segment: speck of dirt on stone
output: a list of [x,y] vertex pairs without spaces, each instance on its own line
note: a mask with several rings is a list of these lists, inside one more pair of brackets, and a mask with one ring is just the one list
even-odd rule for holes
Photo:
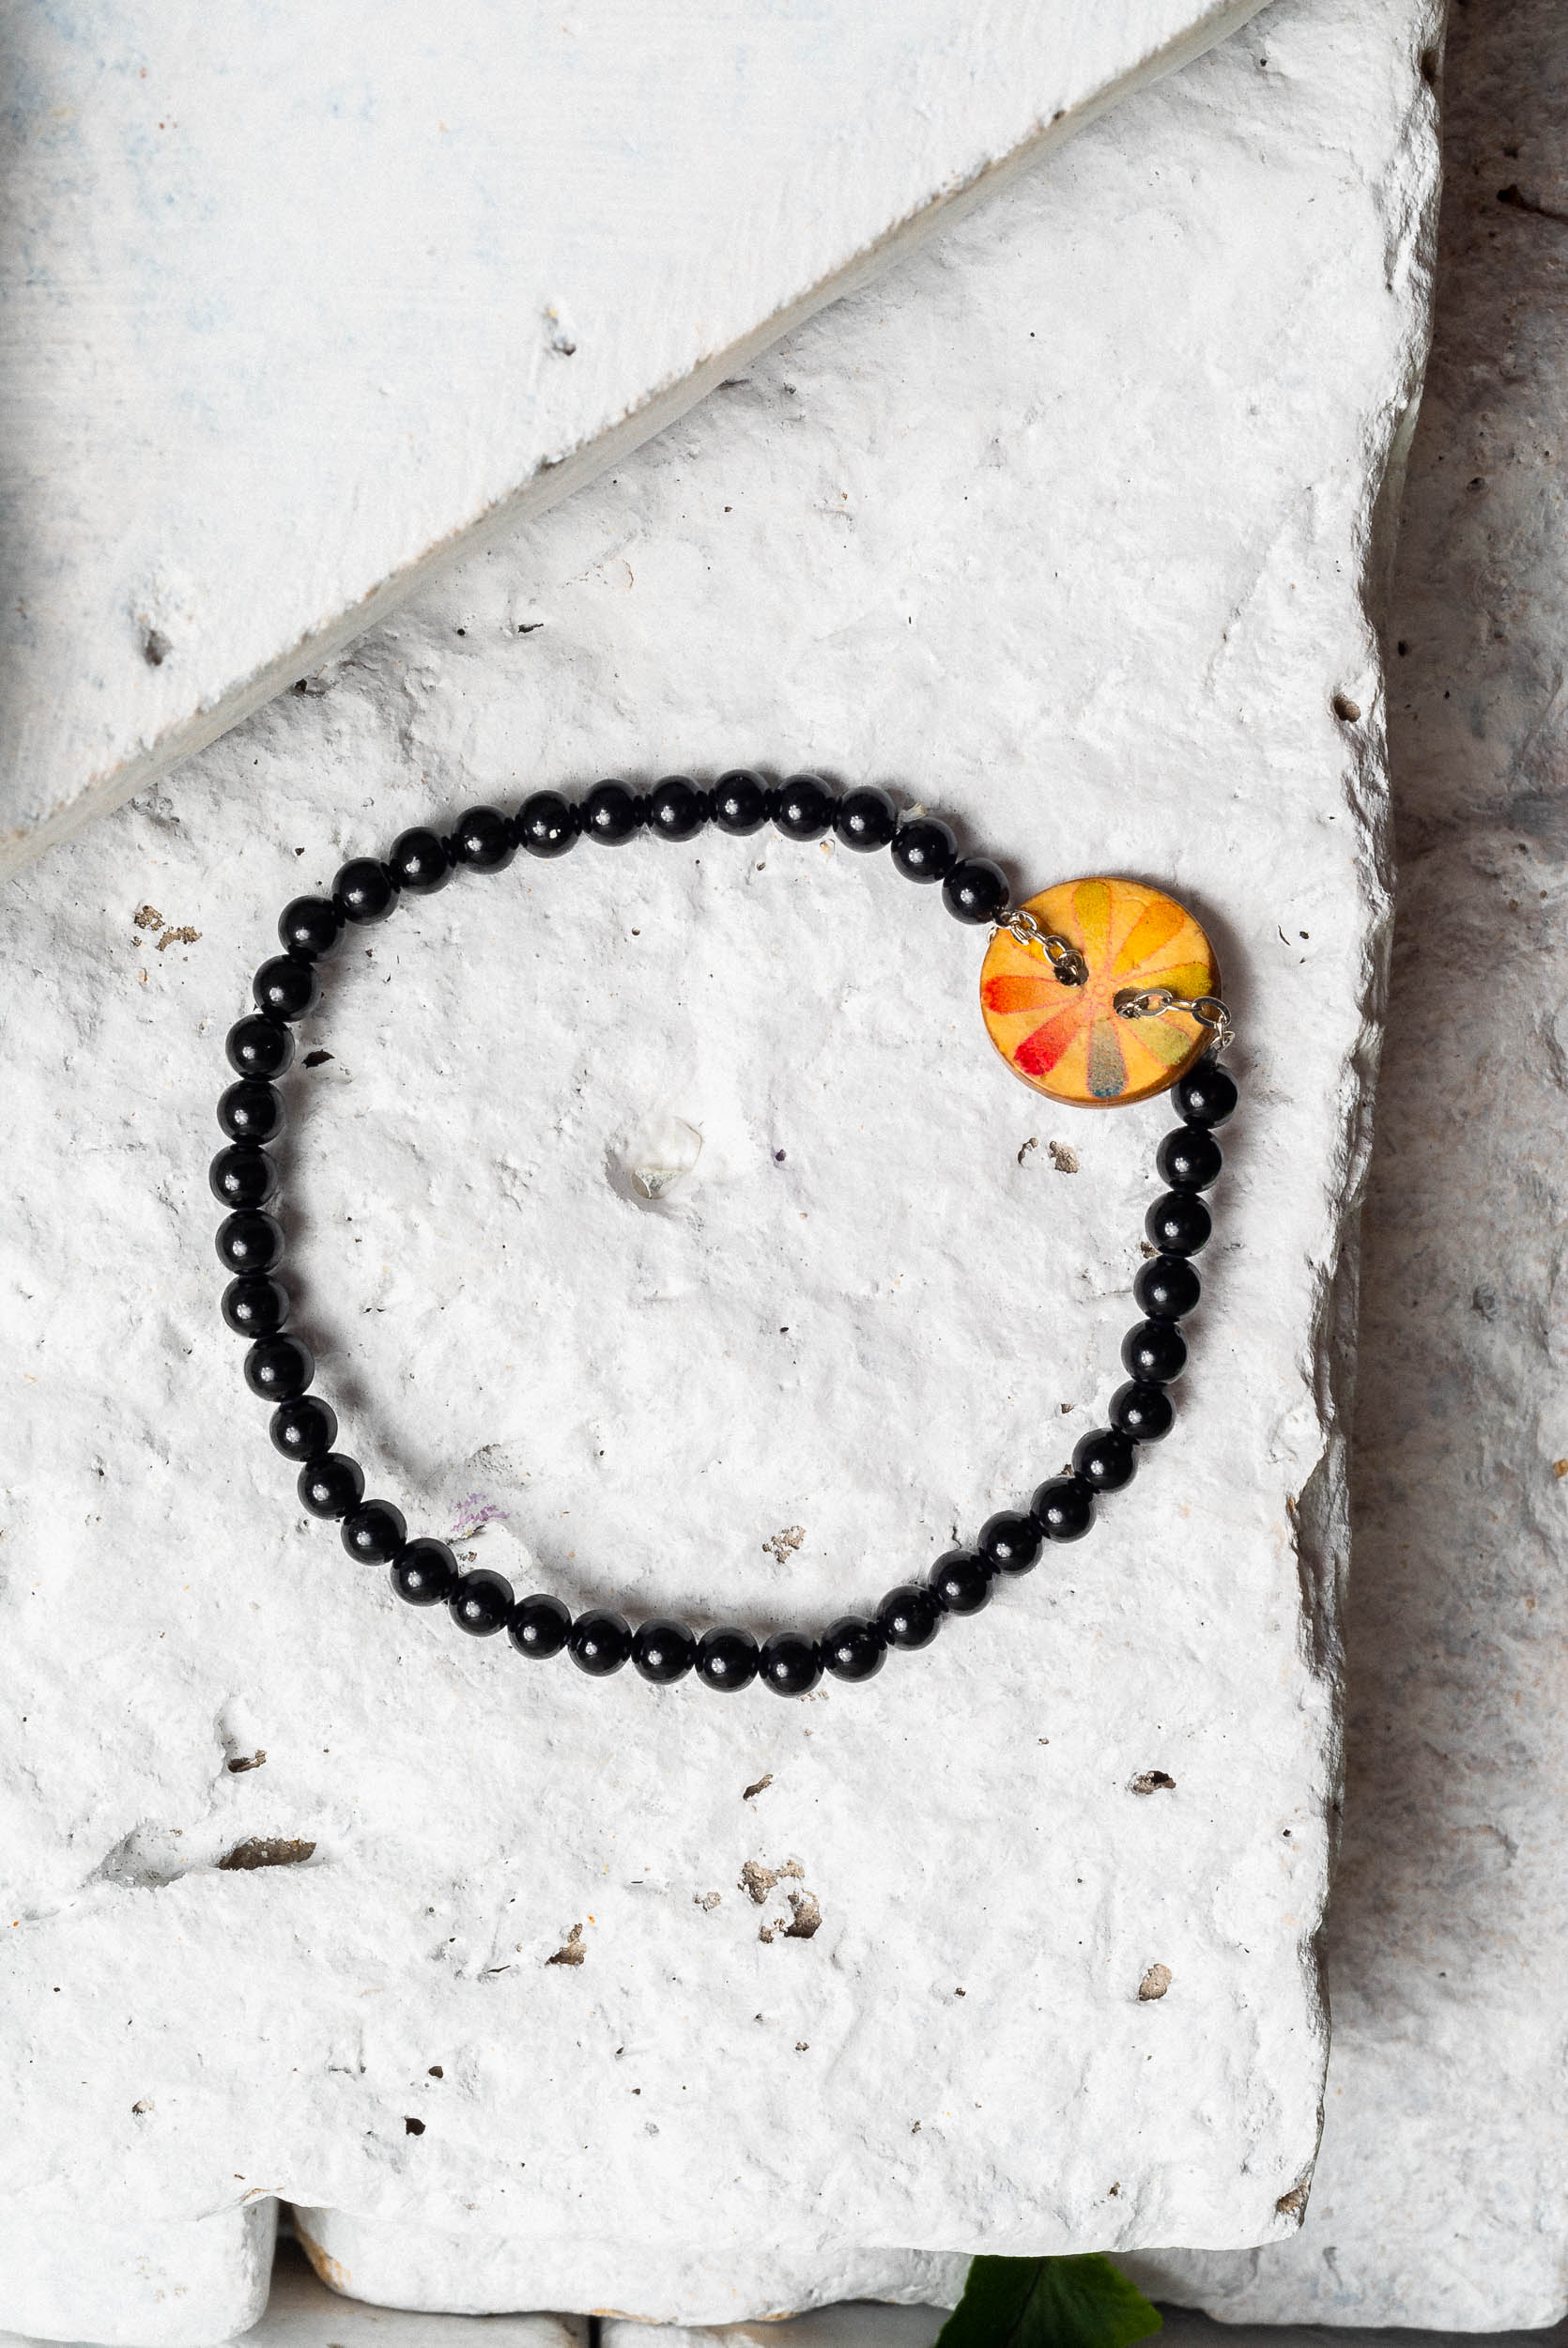
[[747,1892],[753,1903],[760,1906],[765,1903],[769,1893],[783,1878],[804,1879],[804,1870],[798,1860],[789,1859],[776,1870],[767,1868],[758,1861],[749,1860],[743,1863],[737,1887]]
[[1068,1146],[1060,1144],[1053,1140],[1047,1146],[1054,1169],[1061,1174],[1076,1174],[1080,1169],[1080,1162],[1077,1152]]
[[721,1904],[721,1894],[715,1891],[711,1891],[705,1893],[693,1893],[694,1903],[706,1912],[712,1912]]
[[746,1787],[742,1797],[743,1800],[750,1800],[772,1784],[774,1781],[771,1771]]
[[335,1058],[330,1051],[323,1048],[317,1048],[304,1055],[302,1065],[307,1068],[315,1068]]
[[545,1961],[549,1966],[579,1967],[586,1962],[587,1950],[583,1938],[583,1926],[577,1922],[570,1929],[563,1945]]
[[1168,1991],[1173,1977],[1170,1969],[1162,1963],[1156,1963],[1149,1966],[1139,1985],[1137,1994],[1138,2001],[1150,2001],[1162,1999]]
[[1136,1795],[1147,1796],[1161,1790],[1175,1790],[1175,1780],[1167,1773],[1158,1769],[1139,1773],[1130,1783],[1130,1791]]
[[438,2079],[444,2077],[443,2067],[438,2064],[429,2066],[427,2076]]
[[1331,704],[1334,715],[1344,722],[1352,723],[1360,719],[1362,713],[1359,704],[1343,692],[1336,692],[1332,697]]
[[782,1529],[761,1544],[764,1552],[772,1553],[779,1565],[786,1563],[790,1554],[800,1549],[806,1537],[804,1529],[798,1525],[792,1525]]
[[412,2116],[406,2116],[404,2124],[407,2136],[422,2136],[425,2131],[425,2124],[421,2120]]
[[266,1764],[267,1756],[265,1749],[258,1749],[254,1754],[250,1756],[238,1755],[229,1757],[226,1763],[227,1772],[238,1774],[249,1771]]
[[139,929],[161,929],[163,922],[163,918],[159,910],[148,904],[144,904],[132,917],[134,926]]

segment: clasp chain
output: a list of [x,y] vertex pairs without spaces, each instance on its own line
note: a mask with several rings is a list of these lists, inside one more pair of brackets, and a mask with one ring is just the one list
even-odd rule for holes
[[1220,998],[1209,995],[1189,999],[1167,988],[1159,987],[1145,990],[1123,990],[1115,997],[1115,1009],[1119,1015],[1130,1020],[1158,1016],[1171,1010],[1184,1012],[1213,1032],[1210,1049],[1217,1053],[1227,1049],[1235,1042],[1236,1028],[1227,1008]]
[[1086,983],[1089,973],[1083,955],[1067,938],[1043,929],[1033,914],[1025,909],[1011,909],[996,923],[994,935],[1008,934],[1020,944],[1047,960],[1060,985],[1077,987]]

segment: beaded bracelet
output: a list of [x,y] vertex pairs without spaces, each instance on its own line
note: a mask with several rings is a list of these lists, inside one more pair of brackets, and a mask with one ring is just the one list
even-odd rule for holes
[[[1104,876],[1066,883],[1011,908],[1005,873],[989,858],[960,856],[953,829],[918,808],[901,816],[885,791],[865,785],[839,796],[811,775],[771,786],[750,771],[732,771],[705,792],[684,778],[668,778],[644,796],[606,780],[575,808],[552,790],[533,793],[512,818],[486,805],[469,810],[449,839],[423,826],[402,833],[385,861],[355,857],[338,871],[331,898],[297,898],[278,921],[283,952],[261,965],[252,983],[256,1009],[228,1030],[225,1054],[237,1077],[217,1104],[227,1144],[211,1162],[210,1188],[228,1213],[217,1234],[217,1255],[232,1276],[221,1302],[227,1326],[251,1341],[243,1370],[251,1392],[272,1403],[271,1443],[299,1468],[298,1495],[312,1515],[338,1521],[350,1557],[389,1567],[393,1589],[414,1606],[445,1604],[454,1623],[475,1637],[505,1631],[520,1654],[542,1660],[566,1650],[584,1673],[604,1677],[631,1661],[645,1680],[667,1685],[693,1671],[712,1689],[737,1691],[759,1677],[781,1696],[809,1693],[825,1671],[844,1682],[873,1677],[889,1651],[927,1647],[946,1616],[975,1614],[989,1602],[997,1575],[1028,1572],[1047,1543],[1075,1541],[1090,1529],[1099,1497],[1130,1482],[1143,1446],[1162,1438],[1174,1420],[1169,1389],[1187,1361],[1179,1322],[1198,1303],[1201,1283],[1191,1260],[1211,1235],[1203,1196],[1222,1167],[1214,1131],[1234,1110],[1237,1089],[1217,1056],[1233,1038],[1211,947],[1191,913],[1146,885]],[[315,1366],[310,1346],[287,1328],[292,1300],[277,1276],[284,1236],[273,1213],[277,1172],[267,1147],[283,1133],[286,1108],[275,1083],[294,1059],[293,1026],[320,1001],[319,964],[352,928],[384,920],[404,892],[423,897],[446,886],[456,870],[498,873],[521,850],[543,860],[564,855],[581,836],[615,846],[640,831],[684,842],[708,823],[744,838],[770,821],[787,839],[811,842],[832,833],[850,850],[889,849],[897,869],[913,882],[935,885],[960,922],[992,930],[981,975],[981,1012],[992,1041],[1017,1076],[1056,1101],[1090,1107],[1133,1103],[1174,1089],[1184,1121],[1160,1142],[1155,1166],[1166,1187],[1145,1219],[1153,1253],[1132,1283],[1141,1319],[1120,1347],[1128,1380],[1111,1398],[1108,1425],[1081,1438],[1068,1471],[1043,1481],[1025,1508],[991,1515],[972,1546],[946,1552],[924,1580],[899,1583],[869,1615],[843,1615],[820,1635],[782,1629],[761,1642],[731,1624],[702,1631],[660,1616],[631,1626],[604,1606],[576,1615],[553,1595],[516,1596],[503,1575],[484,1568],[462,1572],[451,1546],[432,1537],[407,1537],[404,1515],[389,1501],[365,1498],[361,1467],[336,1448],[337,1416],[311,1388]]]

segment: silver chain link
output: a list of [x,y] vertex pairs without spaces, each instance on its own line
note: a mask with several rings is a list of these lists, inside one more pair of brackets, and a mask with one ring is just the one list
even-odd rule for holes
[[1088,969],[1082,953],[1067,938],[1044,929],[1031,913],[1024,909],[1011,909],[997,922],[993,935],[1007,934],[1027,950],[1046,959],[1059,983],[1074,988],[1087,982]]
[[1171,989],[1159,987],[1145,990],[1124,990],[1115,997],[1115,1009],[1121,1017],[1131,1020],[1159,1016],[1171,1010],[1185,1012],[1212,1032],[1211,1049],[1220,1053],[1235,1043],[1235,1025],[1225,1004],[1216,996],[1184,997]]

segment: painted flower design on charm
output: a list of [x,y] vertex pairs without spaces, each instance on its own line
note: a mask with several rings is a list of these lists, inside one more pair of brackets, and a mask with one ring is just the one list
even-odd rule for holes
[[1193,917],[1176,901],[1141,883],[1097,876],[1065,883],[1034,897],[1025,908],[1043,931],[1057,934],[1079,950],[1089,972],[1086,984],[1062,986],[1040,954],[1005,930],[992,938],[981,970],[981,1004],[987,1030],[1001,1055],[1023,1080],[1053,1099],[1089,1107],[1135,1103],[1167,1089],[1200,1058],[1211,1038],[1197,1019],[1175,1010],[1132,1021],[1117,1014],[1115,998],[1128,991],[1165,988],[1187,998],[1219,995],[1219,973],[1211,946]]

